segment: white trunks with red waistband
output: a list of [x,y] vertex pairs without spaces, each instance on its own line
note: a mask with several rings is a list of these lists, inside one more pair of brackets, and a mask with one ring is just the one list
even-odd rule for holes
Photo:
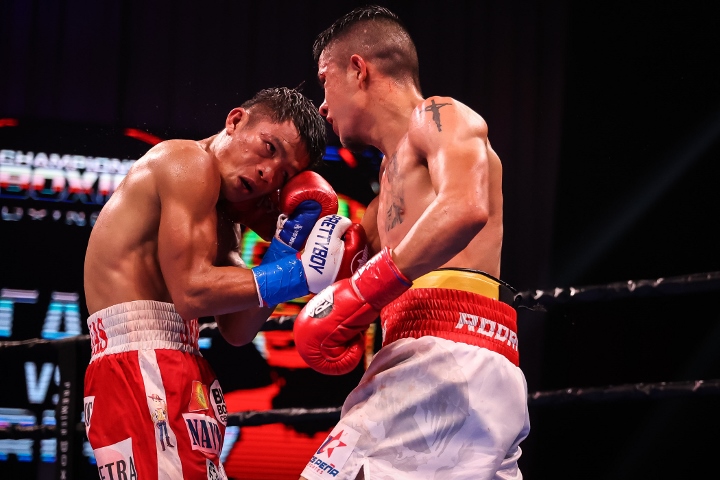
[[522,476],[517,464],[522,451],[519,445],[529,433],[530,425],[527,404],[527,384],[518,363],[515,311],[509,304],[513,298],[511,290],[497,280],[475,272],[452,270],[442,270],[416,280],[411,290],[383,310],[381,315],[385,331],[384,345],[374,357],[359,384],[349,395],[343,406],[340,421],[313,455],[302,473],[303,477],[312,480],[352,480],[362,468],[366,479],[520,480]]

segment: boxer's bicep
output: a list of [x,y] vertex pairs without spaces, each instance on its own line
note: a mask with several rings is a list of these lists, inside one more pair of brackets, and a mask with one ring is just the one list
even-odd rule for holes
[[375,197],[367,206],[361,222],[366,234],[369,254],[371,256],[377,253],[382,249],[378,229],[377,218],[379,197]]
[[161,216],[158,237],[158,256],[165,281],[174,303],[181,309],[205,288],[202,280],[208,277],[208,272],[217,256],[217,219],[216,206],[219,189],[219,182],[208,168],[199,163],[196,168],[179,169],[167,175],[160,189],[161,195]]
[[409,137],[418,157],[425,159],[432,184],[437,196],[437,201],[454,205],[468,206],[482,215],[489,210],[489,174],[487,140],[487,126],[479,116],[468,118],[467,108],[458,104],[454,99],[447,97],[431,97],[418,107],[411,123]]

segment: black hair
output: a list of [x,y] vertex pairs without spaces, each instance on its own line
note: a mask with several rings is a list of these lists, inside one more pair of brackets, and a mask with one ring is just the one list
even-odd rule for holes
[[384,74],[400,79],[405,78],[410,80],[420,89],[418,56],[415,45],[407,29],[398,16],[387,8],[375,5],[370,5],[356,8],[338,19],[328,28],[318,35],[313,45],[313,58],[317,63],[323,51],[333,48],[341,43],[347,44],[349,54],[358,53],[374,60]]
[[244,102],[241,107],[268,117],[275,123],[282,123],[291,119],[308,151],[310,159],[309,169],[320,164],[326,147],[326,136],[325,121],[312,101],[298,90],[285,87],[275,87],[261,90],[252,98]]

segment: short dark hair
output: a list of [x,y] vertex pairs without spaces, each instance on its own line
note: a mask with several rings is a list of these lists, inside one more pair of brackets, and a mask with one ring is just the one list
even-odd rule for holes
[[342,41],[347,44],[348,49],[367,57],[374,60],[382,73],[398,79],[410,79],[420,90],[418,54],[415,45],[407,29],[398,16],[387,8],[375,5],[370,5],[356,8],[338,19],[328,28],[318,35],[313,45],[313,58],[317,63],[323,51],[329,48],[333,48]]
[[320,165],[326,146],[326,136],[325,121],[312,101],[298,90],[285,87],[275,87],[261,90],[251,99],[244,102],[241,107],[268,117],[275,123],[282,123],[291,119],[308,151],[310,159],[309,168]]

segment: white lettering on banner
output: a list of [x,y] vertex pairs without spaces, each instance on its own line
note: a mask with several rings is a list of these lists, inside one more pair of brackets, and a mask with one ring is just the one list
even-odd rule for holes
[[29,198],[56,202],[94,204],[103,205],[116,189],[136,160],[121,160],[102,157],[93,158],[80,155],[66,155],[25,152],[10,150],[0,150],[0,197],[25,199]]
[[10,208],[4,205],[1,210],[1,217],[3,221],[18,221],[22,219],[24,212],[22,208],[18,207],[14,207]]
[[[79,296],[77,293],[59,292],[51,292],[51,302],[50,302],[42,330],[42,338],[51,339],[65,338],[82,334],[79,300]],[[65,324],[65,332],[59,330],[64,318]]]
[[0,290],[0,337],[10,337],[12,333],[12,329],[14,314],[14,304],[18,303],[35,304],[40,293],[36,290],[25,290],[4,288]]
[[16,150],[2,149],[0,152],[0,167],[13,166],[27,166],[37,168],[47,168],[55,170],[74,171],[83,170],[89,172],[119,174],[125,175],[136,160],[132,159],[120,160],[116,158],[100,157],[91,157],[80,155],[76,155],[38,152],[37,154],[30,152],[23,153],[22,151]]
[[38,376],[37,365],[33,362],[25,362],[25,372],[28,401],[33,404],[40,404],[44,403],[54,371],[57,378],[59,376],[59,371],[55,365],[51,363],[44,363]]
[[[82,324],[80,314],[79,294],[75,292],[68,292],[52,291],[50,295],[51,299],[46,314],[41,333],[42,338],[53,339],[82,335]],[[36,304],[40,293],[36,290],[26,290],[3,288],[0,292],[0,337],[10,337],[12,333],[15,305],[19,303]],[[61,328],[64,320],[65,327],[63,332]]]

